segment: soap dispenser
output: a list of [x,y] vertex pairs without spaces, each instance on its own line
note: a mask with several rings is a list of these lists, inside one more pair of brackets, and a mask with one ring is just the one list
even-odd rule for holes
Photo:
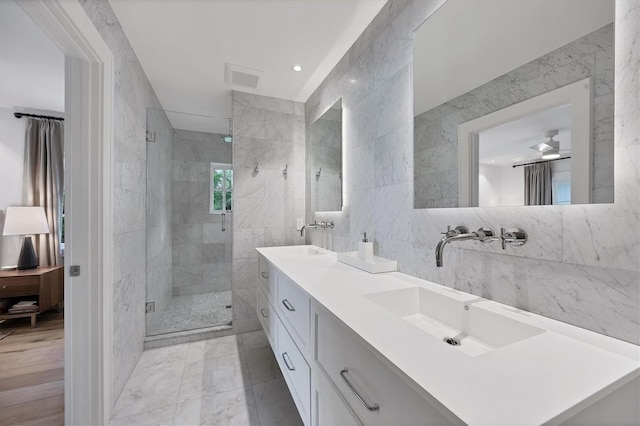
[[365,231],[363,234],[363,241],[359,242],[358,251],[358,258],[367,262],[373,262],[373,243],[368,241]]

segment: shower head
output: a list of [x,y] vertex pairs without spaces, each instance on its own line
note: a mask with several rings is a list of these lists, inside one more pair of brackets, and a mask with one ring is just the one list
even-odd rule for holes
[[229,131],[227,135],[223,135],[221,138],[222,141],[226,143],[232,143],[233,139],[232,134],[232,119],[230,118],[228,118],[229,126]]

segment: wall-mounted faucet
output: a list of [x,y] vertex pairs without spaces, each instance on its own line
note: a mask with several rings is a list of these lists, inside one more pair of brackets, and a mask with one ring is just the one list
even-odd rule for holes
[[305,227],[306,228],[313,228],[315,229],[320,228],[324,230],[328,228],[333,230],[334,226],[334,222],[333,221],[329,222],[320,222],[314,221],[314,223],[310,224],[303,225],[300,230],[300,235],[302,238]]
[[328,229],[326,228],[333,229],[334,227],[334,222],[332,221],[330,222],[321,222],[318,224],[323,230]]
[[314,223],[310,224],[303,225],[300,230],[300,236],[302,237],[304,234],[304,229],[307,228],[312,228],[316,229],[321,225],[315,221]]
[[506,231],[505,228],[501,228],[501,234],[497,237],[491,228],[482,227],[475,232],[469,232],[468,228],[464,226],[458,226],[454,229],[448,228],[439,242],[435,250],[436,262],[437,267],[443,267],[443,254],[444,248],[448,243],[453,241],[476,240],[485,243],[491,242],[496,240],[500,240],[502,244],[502,248],[506,250],[506,244],[517,246],[521,246],[527,242],[527,236],[526,232],[518,228],[512,228]]

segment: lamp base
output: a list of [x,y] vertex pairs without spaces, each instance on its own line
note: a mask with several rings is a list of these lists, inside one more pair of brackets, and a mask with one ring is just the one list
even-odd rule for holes
[[35,251],[33,245],[31,236],[24,236],[17,266],[17,270],[25,270],[34,269],[38,267],[38,262]]

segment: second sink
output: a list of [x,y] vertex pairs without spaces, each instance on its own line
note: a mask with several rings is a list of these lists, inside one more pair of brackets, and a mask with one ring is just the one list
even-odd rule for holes
[[412,287],[403,289],[370,294],[363,296],[382,307],[416,327],[460,351],[470,356],[476,356],[534,336],[544,332],[544,330],[499,314],[475,305],[475,303],[484,299],[474,298],[466,301],[420,287]]

